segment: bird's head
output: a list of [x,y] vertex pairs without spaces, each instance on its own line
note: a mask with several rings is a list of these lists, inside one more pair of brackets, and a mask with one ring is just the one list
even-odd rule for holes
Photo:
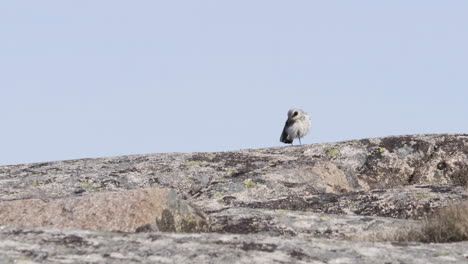
[[295,120],[301,117],[303,111],[299,109],[290,109],[288,112],[288,119],[293,120]]

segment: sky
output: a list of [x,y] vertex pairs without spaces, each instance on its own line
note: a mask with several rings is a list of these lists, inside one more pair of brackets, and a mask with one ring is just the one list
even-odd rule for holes
[[84,0],[36,1],[0,1],[0,165],[136,154],[179,152],[204,152],[275,147],[284,145],[279,140],[289,108],[299,108],[309,113],[312,121],[311,133],[302,140],[302,144],[310,144],[395,135],[433,133],[467,133],[468,129],[468,1],[399,0],[391,1],[311,1],[240,0],[232,1],[154,1]]

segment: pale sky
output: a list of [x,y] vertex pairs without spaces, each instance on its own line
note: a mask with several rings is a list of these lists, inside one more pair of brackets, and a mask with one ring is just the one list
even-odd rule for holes
[[0,2],[0,86],[1,92],[0,165],[70,159],[168,152],[221,151],[282,146],[279,139],[289,108],[300,108],[311,114],[312,131],[302,142],[308,144],[395,135],[429,133],[468,133],[468,1],[430,1],[426,0],[400,1],[271,1],[240,0],[234,1],[118,1],[114,0],[72,1],[15,1]]

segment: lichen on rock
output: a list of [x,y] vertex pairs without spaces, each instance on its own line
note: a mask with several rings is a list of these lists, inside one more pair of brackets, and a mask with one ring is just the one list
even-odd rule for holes
[[[381,243],[371,244],[362,241],[375,232],[384,232],[411,224],[417,225],[439,209],[468,199],[468,134],[445,135],[414,135],[367,139],[330,143],[211,153],[180,153],[139,155],[15,165],[0,167],[0,218],[7,227],[0,230],[0,258],[9,259],[19,257],[31,258],[37,262],[53,262],[58,253],[40,247],[38,243],[72,245],[87,253],[96,252],[94,262],[110,262],[130,256],[139,261],[143,255],[157,262],[187,260],[197,263],[211,258],[224,261],[252,261],[252,256],[271,262],[278,261],[287,262],[302,261],[367,263],[386,262],[410,262],[414,259],[429,262],[442,262],[448,256],[456,263],[466,261],[466,244],[408,246]],[[27,227],[53,226],[79,229],[74,231],[26,228]],[[16,250],[7,245],[18,245],[31,240],[28,254],[24,248]],[[149,193],[162,188],[167,192],[159,198],[149,198]],[[119,233],[108,233],[83,229],[129,232],[124,237]],[[434,251],[449,252],[442,258],[432,255]],[[188,232],[203,232],[197,235],[185,234]],[[80,219],[88,224],[76,224]],[[35,236],[45,238],[41,243]],[[340,249],[331,253],[331,247]],[[170,251],[171,258],[164,259]],[[130,252],[140,252],[138,256]]]

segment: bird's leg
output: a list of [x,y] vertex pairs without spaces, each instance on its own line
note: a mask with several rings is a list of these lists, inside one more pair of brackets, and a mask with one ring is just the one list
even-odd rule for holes
[[300,137],[297,139],[299,139],[300,145],[302,145]]

